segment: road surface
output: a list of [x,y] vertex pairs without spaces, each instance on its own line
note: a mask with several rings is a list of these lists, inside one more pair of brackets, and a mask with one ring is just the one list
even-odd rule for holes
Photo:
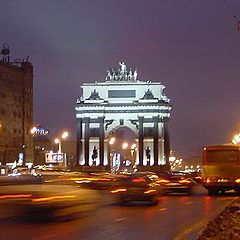
[[161,196],[158,206],[150,206],[143,204],[132,204],[124,206],[118,206],[112,196],[102,192],[101,204],[96,207],[96,209],[75,219],[61,222],[54,221],[46,222],[25,222],[14,219],[1,220],[0,225],[0,233],[1,239],[8,240],[73,240],[132,240],[136,239],[141,240],[181,240],[196,239],[198,233],[206,224],[211,218],[220,212],[229,204],[238,197],[233,194],[227,194],[223,196],[208,196],[206,191],[199,185],[197,185],[192,196],[184,196],[180,195],[170,196]]

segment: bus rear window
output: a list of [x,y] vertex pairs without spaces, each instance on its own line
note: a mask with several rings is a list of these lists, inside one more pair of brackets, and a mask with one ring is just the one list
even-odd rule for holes
[[222,151],[216,150],[207,150],[206,153],[206,161],[209,162],[227,162],[236,161],[238,160],[238,156],[239,152],[238,151],[230,150],[220,150]]

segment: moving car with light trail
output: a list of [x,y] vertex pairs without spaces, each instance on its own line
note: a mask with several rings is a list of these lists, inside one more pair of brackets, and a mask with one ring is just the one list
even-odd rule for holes
[[124,174],[122,175],[117,178],[115,184],[112,188],[111,192],[112,194],[117,196],[118,202],[121,204],[125,204],[129,202],[133,202],[140,201],[148,202],[152,205],[154,205],[158,204],[158,200],[161,193],[162,193],[162,189],[160,183],[157,182],[158,178],[158,176],[154,174],[150,173],[138,172],[140,173]]
[[3,218],[16,217],[20,219],[27,219],[36,221],[49,220],[62,220],[75,218],[79,216],[91,213],[100,203],[101,198],[98,192],[93,190],[81,189],[76,186],[63,185],[45,184],[27,184],[23,185],[15,185],[1,186],[0,191],[0,202],[1,206],[0,213],[0,219]]
[[192,193],[192,189],[195,182],[190,178],[186,177],[184,174],[180,174],[168,172],[164,171],[165,172],[159,172],[157,173],[159,178],[158,183],[162,184],[162,185],[164,189],[164,194],[182,194],[191,195]]

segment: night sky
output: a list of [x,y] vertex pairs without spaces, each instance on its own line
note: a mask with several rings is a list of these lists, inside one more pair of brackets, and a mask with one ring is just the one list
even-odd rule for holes
[[203,145],[230,142],[234,134],[240,130],[240,63],[240,34],[237,28],[237,22],[240,18],[240,0],[232,0],[105,0],[0,0],[0,45],[7,42],[11,49],[11,59],[28,56],[34,67],[34,122],[49,130],[52,138],[64,129],[68,129],[73,140],[76,136],[75,105],[76,101],[81,95],[80,86],[85,82],[105,81],[106,70],[110,67],[118,67],[118,62],[124,60],[128,67],[137,67],[139,80],[161,81],[166,87],[165,92],[174,106],[171,115],[170,127],[172,148],[185,156],[194,155]]

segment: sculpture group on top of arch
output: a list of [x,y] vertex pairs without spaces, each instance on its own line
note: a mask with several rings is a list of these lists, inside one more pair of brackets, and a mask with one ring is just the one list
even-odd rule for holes
[[120,67],[117,71],[115,68],[109,68],[107,72],[107,74],[105,80],[108,81],[136,81],[137,79],[137,70],[135,67],[134,69],[130,68],[131,69],[127,70],[127,67],[125,63],[123,62],[119,62]]

